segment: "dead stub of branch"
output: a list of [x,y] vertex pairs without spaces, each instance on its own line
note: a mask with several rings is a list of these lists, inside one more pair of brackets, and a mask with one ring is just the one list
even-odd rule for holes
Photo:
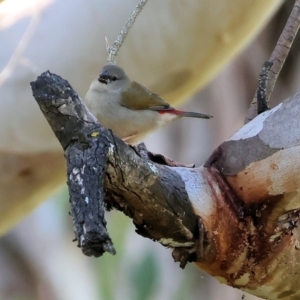
[[49,72],[44,72],[36,81],[31,83],[33,94],[56,136],[63,147],[67,164],[67,180],[70,196],[71,210],[71,214],[73,218],[75,237],[84,254],[97,257],[101,255],[106,251],[112,254],[116,253],[106,229],[106,222],[104,216],[104,202],[98,201],[104,197],[103,181],[104,179],[104,170],[106,165],[105,158],[109,150],[111,136],[108,133],[106,139],[104,138],[99,141],[96,137],[102,133],[102,128],[98,126],[94,117],[82,103],[78,96],[70,86],[67,81],[58,76],[53,75]]
[[[101,256],[105,251],[114,254],[114,249],[106,228],[103,209],[118,209],[134,220],[137,233],[173,249],[173,257],[183,268],[188,261],[193,261],[205,271],[223,282],[261,297],[268,297],[275,300],[280,293],[282,299],[299,299],[300,295],[298,285],[300,270],[300,234],[297,224],[299,219],[300,161],[300,95],[298,94],[269,111],[262,113],[254,120],[246,125],[230,139],[219,146],[204,166],[199,168],[173,167],[167,166],[163,160],[158,163],[150,160],[151,156],[144,148],[133,149],[113,135],[110,131],[102,127],[90,113],[67,82],[56,75],[46,71],[32,84],[33,94],[64,150],[67,161],[67,172],[71,206],[75,234],[78,244],[86,255]],[[289,285],[282,285],[282,274],[286,274]]]

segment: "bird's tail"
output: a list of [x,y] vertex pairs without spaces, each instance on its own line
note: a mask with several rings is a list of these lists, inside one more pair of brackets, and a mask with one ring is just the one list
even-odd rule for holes
[[187,112],[183,111],[175,110],[175,114],[181,117],[185,117],[200,118],[209,119],[213,117],[213,116],[208,115],[200,113],[192,112]]

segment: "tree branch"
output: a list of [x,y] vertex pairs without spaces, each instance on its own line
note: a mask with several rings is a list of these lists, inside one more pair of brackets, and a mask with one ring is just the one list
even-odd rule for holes
[[[300,93],[256,118],[245,126],[231,138],[218,147],[204,166],[198,168],[170,167],[153,162],[149,159],[139,156],[138,152],[113,135],[110,131],[102,127],[89,112],[67,81],[49,72],[44,72],[35,82],[31,83],[34,96],[65,151],[68,167],[68,181],[75,235],[85,254],[99,256],[105,251],[115,252],[105,227],[104,208],[116,208],[132,218],[138,233],[173,249],[173,257],[183,268],[188,261],[195,261],[199,267],[227,284],[244,290],[258,296],[276,300],[278,295],[288,294],[288,298],[282,296],[281,299],[300,299],[300,292],[298,286],[300,267],[299,245],[300,231],[297,226],[300,215],[299,191],[300,187],[300,118]],[[286,274],[289,285],[281,285],[282,274]]]
[[[250,122],[231,138],[219,146],[204,165],[197,169],[180,167],[169,159],[160,159],[161,164],[157,163],[158,155],[154,155],[143,149],[130,147],[100,125],[87,109],[67,81],[49,72],[44,72],[32,85],[33,94],[65,152],[71,208],[76,239],[84,254],[91,256],[99,256],[106,252],[114,254],[115,250],[106,229],[104,209],[114,208],[122,211],[133,220],[139,234],[172,248],[174,260],[179,262],[182,268],[189,262],[193,261],[206,272],[231,286],[236,287],[258,296],[270,299],[295,300],[300,298],[298,283],[300,271],[300,229],[296,226],[300,218],[299,192],[300,188],[300,93],[294,96]],[[268,100],[281,67],[275,63],[278,59],[283,62],[288,52],[285,46],[291,43],[299,26],[299,5],[297,0],[295,6],[294,27],[284,41],[279,41],[269,63],[265,64],[261,74],[259,90],[260,110],[268,108]],[[282,273],[289,284],[282,284]]]
[[117,208],[132,218],[139,234],[158,241],[166,246],[175,247],[191,247],[196,243],[194,235],[197,230],[197,218],[194,214],[185,189],[185,185],[181,178],[175,170],[166,166],[155,164],[148,160],[142,159],[132,148],[116,137],[108,130],[102,127],[91,114],[75,92],[68,83],[60,77],[49,72],[45,72],[31,84],[34,96],[64,150],[67,161],[68,182],[75,234],[78,244],[86,255],[101,256],[106,250],[114,255],[114,250],[106,229],[106,222],[104,218],[104,203],[103,180],[105,181],[106,198],[105,199],[107,208]]

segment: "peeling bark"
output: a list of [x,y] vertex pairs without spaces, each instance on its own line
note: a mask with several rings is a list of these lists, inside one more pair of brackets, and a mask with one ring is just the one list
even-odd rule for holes
[[[299,230],[297,226],[300,214],[300,199],[298,191],[300,186],[299,162],[300,154],[300,94],[296,94],[273,109],[260,115],[254,120],[246,125],[227,141],[220,145],[207,162],[204,167],[218,169],[232,190],[233,195],[242,203],[243,217],[236,221],[235,227],[227,228],[232,239],[222,247],[222,252],[216,254],[214,263],[218,266],[213,270],[211,265],[203,262],[197,263],[200,267],[223,282],[246,291],[257,296],[268,299],[300,299],[300,294],[298,282],[299,276]],[[213,225],[209,223],[205,230],[214,232]],[[213,236],[212,240],[218,239]],[[235,241],[234,237],[238,237]]]
[[300,214],[299,196],[300,182],[299,168],[300,164],[300,93],[272,109],[263,113],[246,125],[231,138],[219,146],[205,164],[199,168],[178,167],[177,163],[149,153],[144,149],[130,147],[100,125],[87,109],[67,82],[53,74],[45,72],[32,84],[33,93],[50,125],[63,146],[68,165],[68,180],[75,234],[79,244],[85,254],[99,256],[105,251],[114,253],[114,249],[105,227],[104,210],[114,208],[122,211],[133,220],[139,234],[159,242],[165,246],[173,248],[173,257],[183,268],[188,261],[194,261],[201,268],[222,282],[266,299],[300,299],[300,292],[298,286],[300,267],[298,222]]

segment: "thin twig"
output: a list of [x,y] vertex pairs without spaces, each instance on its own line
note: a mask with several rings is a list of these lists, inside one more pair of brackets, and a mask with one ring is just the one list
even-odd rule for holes
[[274,74],[270,79],[268,84],[267,91],[268,97],[270,97],[275,85],[277,79],[280,72],[289,53],[291,47],[297,34],[300,24],[300,0],[296,0],[294,4],[293,8],[282,33],[280,36],[276,46],[274,50],[271,55],[270,60],[273,64],[273,66],[269,71]]
[[273,65],[273,63],[269,61],[266,61],[263,66],[259,75],[258,85],[256,97],[257,97],[257,114],[259,114],[269,109],[268,100],[268,94],[269,80],[270,78],[269,73]]
[[[287,56],[292,45],[299,28],[300,24],[300,0],[295,0],[293,8],[285,26],[272,53],[268,62],[273,65],[267,73],[266,85],[265,89],[266,91],[264,99],[257,99],[257,93],[260,88],[260,81],[253,100],[249,109],[246,116],[245,123],[250,121],[255,118],[260,111],[258,111],[258,106],[263,106],[268,107],[269,100],[274,89],[275,84]],[[262,101],[265,102],[258,105],[258,101]]]
[[130,17],[125,24],[122,29],[120,33],[117,37],[115,41],[111,47],[108,43],[107,38],[106,39],[106,47],[108,51],[108,56],[107,61],[112,64],[115,64],[115,58],[128,33],[130,29],[134,23],[137,17],[140,13],[147,2],[149,0],[139,0],[139,2],[136,6],[134,10],[132,12]]

